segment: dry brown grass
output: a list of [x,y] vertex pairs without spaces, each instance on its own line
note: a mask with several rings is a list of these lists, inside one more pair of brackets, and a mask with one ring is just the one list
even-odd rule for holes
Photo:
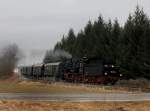
[[122,80],[118,82],[121,86],[123,86],[124,89],[131,91],[135,91],[146,92],[150,92],[150,81],[145,79],[140,79],[134,80],[130,79],[132,80]]
[[131,80],[122,80],[118,82],[121,84],[129,87],[133,87],[146,88],[150,88],[150,81],[145,79],[139,79],[135,80],[129,79]]
[[0,101],[0,111],[149,111],[150,107],[150,103],[149,101],[145,102],[144,101],[138,102],[77,102],[61,101],[57,102],[59,101],[36,101],[18,100],[2,100],[4,101]]
[[70,94],[75,93],[117,93],[115,92],[120,93],[125,93],[128,91],[117,89],[112,89],[114,88],[108,89],[107,89],[104,87],[88,87],[84,85],[75,85],[71,84],[57,83],[50,84],[46,83],[34,82],[25,81],[21,82],[0,82],[0,93],[10,93],[8,92],[13,93],[72,93]]

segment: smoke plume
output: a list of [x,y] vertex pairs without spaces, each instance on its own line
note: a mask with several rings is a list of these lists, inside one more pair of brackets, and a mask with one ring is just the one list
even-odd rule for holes
[[17,65],[18,62],[21,57],[21,54],[19,49],[17,45],[16,44],[12,44],[12,45],[7,46],[2,49],[0,55],[0,78],[5,78],[10,76],[8,75],[11,75],[12,74],[14,70]]
[[72,56],[70,53],[63,50],[55,50],[55,52],[54,50],[52,54],[54,54],[54,56],[59,56],[67,58],[71,58]]
[[43,61],[44,63],[55,62],[61,61],[61,60],[70,58],[73,56],[67,52],[63,50],[50,50],[46,52],[45,57]]

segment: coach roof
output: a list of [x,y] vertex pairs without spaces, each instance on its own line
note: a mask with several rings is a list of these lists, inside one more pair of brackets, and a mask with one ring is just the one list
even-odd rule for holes
[[58,65],[62,62],[55,62],[53,63],[49,63],[45,64],[45,66],[54,65]]
[[44,65],[45,64],[40,63],[42,64],[34,64],[33,67],[40,67]]

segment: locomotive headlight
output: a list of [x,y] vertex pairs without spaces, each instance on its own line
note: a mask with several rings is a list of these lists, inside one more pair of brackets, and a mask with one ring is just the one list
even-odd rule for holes
[[108,67],[108,65],[104,65],[104,67]]
[[111,65],[112,69],[114,66],[115,65]]
[[122,77],[122,74],[120,74],[120,77]]
[[104,75],[107,75],[107,73],[104,73]]

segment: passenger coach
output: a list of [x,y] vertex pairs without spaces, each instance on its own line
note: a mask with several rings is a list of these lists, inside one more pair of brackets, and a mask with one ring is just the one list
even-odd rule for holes
[[53,81],[60,80],[61,76],[62,69],[61,68],[61,64],[60,62],[56,62],[56,63],[40,64],[38,64],[30,66],[26,66],[20,67],[20,71],[23,76],[28,78],[39,79],[37,80],[42,79],[50,81]]

